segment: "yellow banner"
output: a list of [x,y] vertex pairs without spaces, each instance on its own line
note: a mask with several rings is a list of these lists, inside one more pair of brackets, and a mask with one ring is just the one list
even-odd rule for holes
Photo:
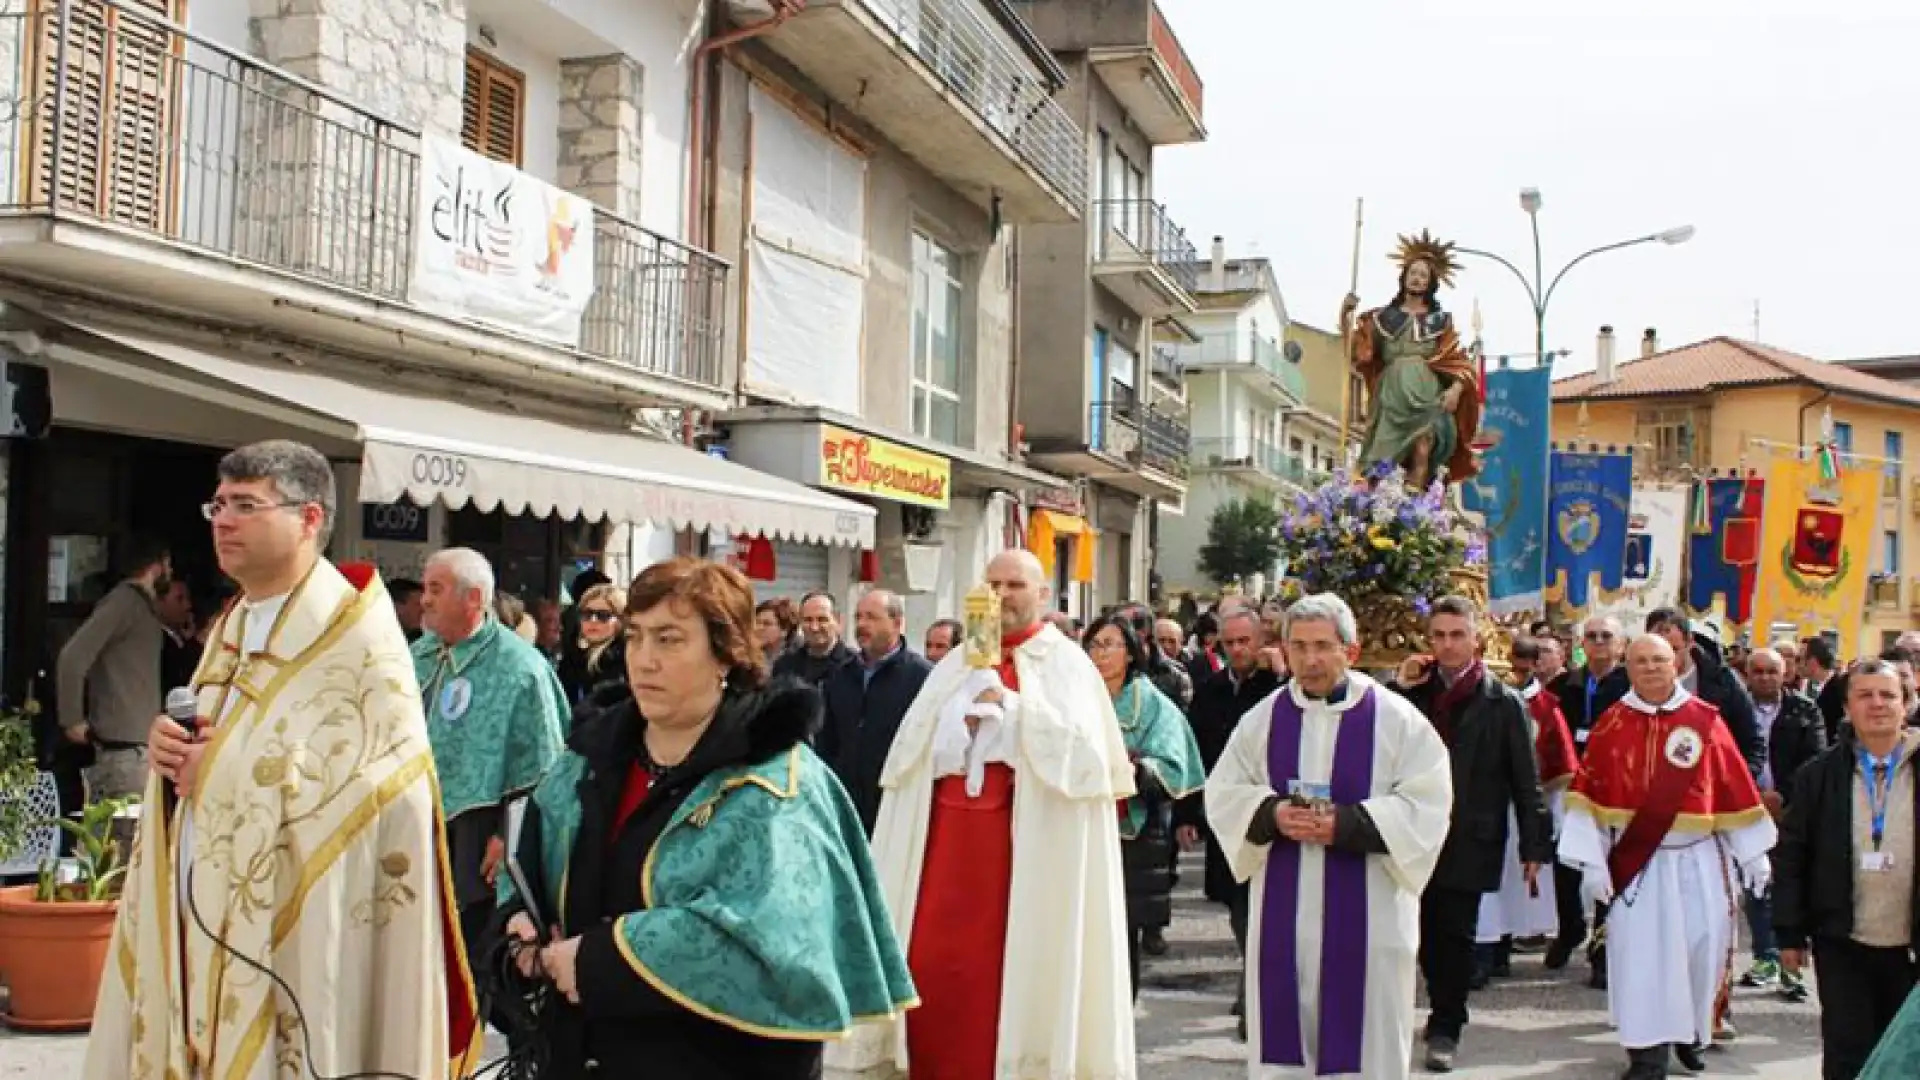
[[1757,642],[1770,635],[1774,624],[1794,624],[1802,637],[1837,630],[1839,656],[1849,661],[1860,654],[1868,582],[1876,538],[1882,474],[1864,465],[1844,469],[1836,481],[1822,481],[1817,462],[1785,459],[1774,462],[1767,475],[1754,609],[1754,637]]
[[830,425],[821,425],[820,486],[858,494],[943,510],[950,506],[951,466],[947,459]]

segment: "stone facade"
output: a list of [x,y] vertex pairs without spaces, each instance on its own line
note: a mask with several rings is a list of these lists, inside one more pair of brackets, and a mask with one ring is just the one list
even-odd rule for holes
[[413,243],[411,228],[418,181],[417,130],[457,138],[461,121],[466,27],[466,0],[251,0],[250,52],[260,60],[329,92],[321,95],[268,69],[245,72],[236,85],[234,255],[387,299],[404,300]]
[[644,72],[638,63],[623,54],[561,60],[557,185],[631,220],[640,216]]

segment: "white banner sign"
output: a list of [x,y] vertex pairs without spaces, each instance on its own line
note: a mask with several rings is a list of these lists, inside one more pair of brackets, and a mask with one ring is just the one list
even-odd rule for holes
[[1686,536],[1689,489],[1684,486],[1637,487],[1632,491],[1622,589],[1603,591],[1594,612],[1619,617],[1628,629],[1629,636],[1637,636],[1647,615],[1660,608],[1677,605],[1680,601],[1682,560]]
[[582,317],[594,289],[594,214],[591,202],[562,191],[508,165],[482,157],[449,140],[423,135],[414,230],[413,266],[408,300],[416,306],[450,317],[474,320],[574,348],[579,345]]

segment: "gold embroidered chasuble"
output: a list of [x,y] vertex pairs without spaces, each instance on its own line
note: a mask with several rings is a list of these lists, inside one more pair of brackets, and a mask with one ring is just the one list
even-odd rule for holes
[[[372,1071],[435,1079],[468,1074],[480,1065],[474,1000],[452,903],[437,781],[410,651],[378,577],[362,572],[357,585],[323,559],[285,601],[260,652],[247,653],[246,608],[233,606],[217,625],[194,679],[202,716],[219,723],[203,755],[190,805],[168,815],[165,784],[151,776],[82,1074],[89,1080],[259,1080],[288,1075],[341,1075]],[[269,968],[292,989],[291,997],[240,956]]]

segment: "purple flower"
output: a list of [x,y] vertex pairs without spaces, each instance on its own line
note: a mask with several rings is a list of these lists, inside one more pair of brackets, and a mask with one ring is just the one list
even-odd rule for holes
[[1426,617],[1431,614],[1432,606],[1430,602],[1424,597],[1415,597],[1412,601],[1412,606],[1416,613],[1422,617]]

